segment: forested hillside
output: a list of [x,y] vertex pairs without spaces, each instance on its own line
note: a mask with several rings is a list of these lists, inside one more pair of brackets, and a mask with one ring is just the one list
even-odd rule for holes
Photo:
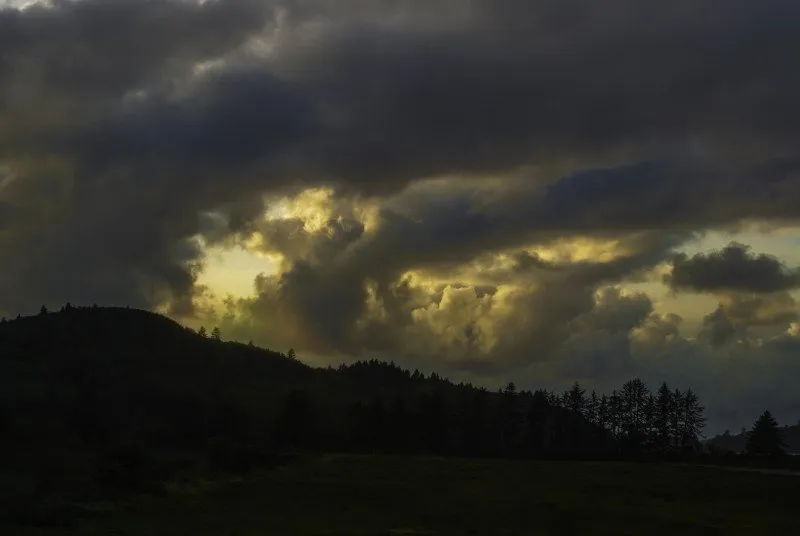
[[154,313],[122,308],[68,307],[0,323],[0,443],[4,474],[15,475],[0,494],[27,489],[29,493],[58,490],[91,494],[100,488],[148,488],[166,480],[216,472],[244,473],[292,452],[370,452],[475,457],[598,459],[691,453],[699,448],[697,437],[702,425],[702,408],[691,391],[681,392],[664,386],[654,395],[641,380],[632,380],[609,395],[587,395],[578,384],[562,395],[544,391],[518,391],[513,382],[496,392],[376,361],[324,369],[307,367],[290,351],[285,354],[224,340],[218,330],[195,332]]

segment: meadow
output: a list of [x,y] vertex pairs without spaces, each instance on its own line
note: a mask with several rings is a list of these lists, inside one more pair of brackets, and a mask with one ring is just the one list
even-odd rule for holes
[[0,533],[24,536],[75,534],[89,535],[162,536],[371,535],[573,535],[742,535],[797,534],[800,527],[796,507],[800,493],[800,477],[685,465],[596,462],[512,461],[327,455],[307,459],[237,480],[166,483],[163,493],[112,502],[83,505],[83,515],[60,527],[0,526]]

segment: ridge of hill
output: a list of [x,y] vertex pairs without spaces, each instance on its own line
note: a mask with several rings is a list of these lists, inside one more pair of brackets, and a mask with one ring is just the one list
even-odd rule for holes
[[[432,373],[429,377],[402,369],[393,364],[373,361],[325,369],[311,367],[282,354],[253,346],[205,337],[159,314],[121,307],[64,307],[61,311],[0,321],[0,429],[14,430],[20,441],[38,441],[45,437],[67,439],[81,445],[133,442],[148,450],[165,445],[185,445],[220,437],[255,443],[275,440],[277,426],[291,427],[310,418],[313,406],[317,440],[344,449],[355,412],[387,415],[390,410],[423,419],[462,404],[464,413],[473,397],[486,398],[476,404],[495,407],[501,396],[466,384],[457,385]],[[561,416],[562,407],[545,410]],[[285,424],[275,421],[288,412]],[[563,416],[564,423],[577,416]],[[527,403],[533,393],[524,393]]]
[[[50,358],[73,351],[89,354],[112,352],[117,357],[155,353],[161,355],[194,353],[208,354],[211,349],[219,351],[218,342],[201,336],[171,319],[153,312],[137,309],[118,307],[66,307],[58,312],[44,312],[34,316],[21,316],[14,320],[0,322],[0,358]],[[237,343],[225,343],[231,348],[251,354],[257,353],[263,358],[274,359],[282,356],[278,353]]]

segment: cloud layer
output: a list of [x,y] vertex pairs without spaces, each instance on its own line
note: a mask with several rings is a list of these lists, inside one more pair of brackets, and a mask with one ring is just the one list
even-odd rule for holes
[[[246,0],[64,0],[23,9],[0,9],[0,307],[6,315],[64,301],[114,303],[166,308],[180,317],[209,316],[213,290],[198,285],[209,247],[240,247],[278,260],[279,270],[254,280],[256,295],[229,300],[226,320],[229,333],[336,359],[375,353],[493,381],[516,375],[556,385],[576,378],[600,385],[625,375],[661,376],[707,388],[720,373],[738,387],[729,398],[761,405],[766,386],[793,370],[787,354],[795,343],[797,274],[775,258],[750,253],[741,244],[689,258],[679,248],[712,230],[728,230],[756,222],[776,228],[797,224],[800,189],[800,76],[793,53],[800,47],[800,6],[789,0],[736,1],[584,0],[404,0],[398,1]],[[713,294],[720,302],[697,334],[686,333],[679,318],[659,309],[652,296],[625,290],[626,285],[662,282],[677,292]],[[794,401],[775,395],[775,404],[788,413]]]

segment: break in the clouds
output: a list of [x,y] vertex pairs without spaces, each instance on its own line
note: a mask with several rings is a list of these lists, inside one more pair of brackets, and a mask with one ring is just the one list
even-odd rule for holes
[[[797,223],[800,192],[800,76],[794,56],[800,45],[800,5],[790,0],[610,0],[476,0],[325,1],[321,0],[62,0],[0,10],[0,310],[9,314],[67,301],[127,304],[168,310],[182,318],[221,315],[230,334],[331,359],[378,354],[493,381],[513,377],[556,385],[576,379],[601,385],[626,375],[659,376],[725,396],[717,405],[740,403],[747,418],[794,366],[787,356],[796,341],[795,271],[774,258],[737,246],[689,257],[682,249],[714,231],[727,232],[758,224],[778,232]],[[214,249],[243,248],[270,267],[253,281],[253,295],[230,298],[225,313],[217,307],[222,289],[205,282]],[[698,313],[699,332],[663,306],[664,283],[686,301],[698,294],[715,296],[718,306]],[[772,395],[777,412],[796,409],[792,400]],[[728,378],[737,391],[712,390],[714,378]]]

